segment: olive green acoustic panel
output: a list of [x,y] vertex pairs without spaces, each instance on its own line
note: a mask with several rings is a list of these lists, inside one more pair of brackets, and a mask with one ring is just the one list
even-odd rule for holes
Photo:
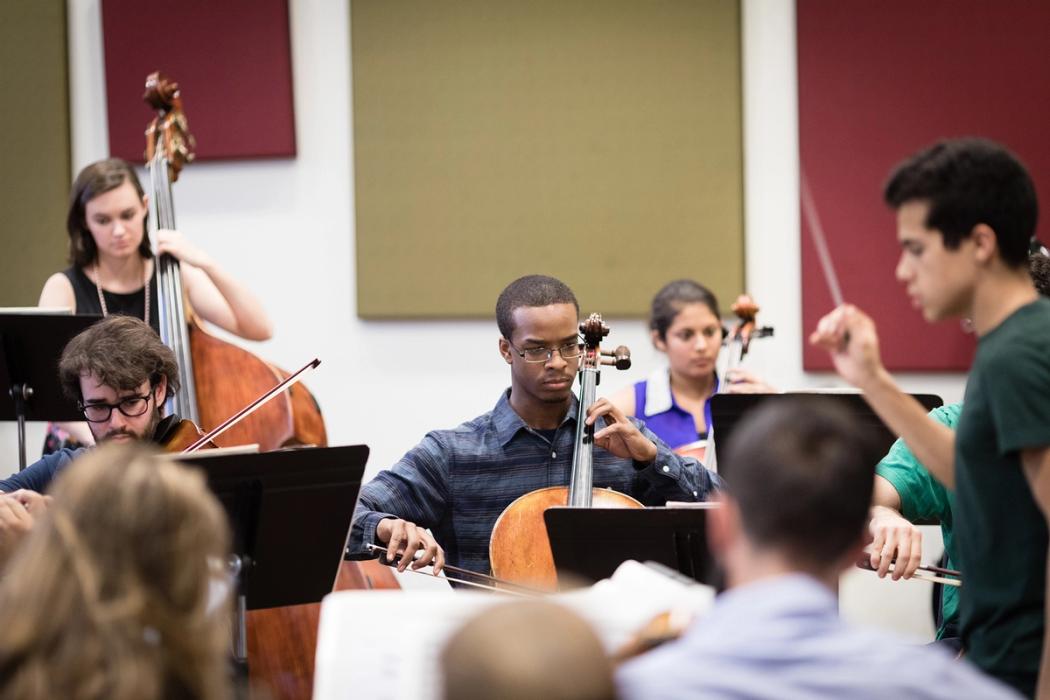
[[63,268],[66,255],[65,212],[70,180],[70,152],[66,32],[66,4],[64,0],[5,0],[0,3],[0,139],[0,251],[0,306],[35,305],[44,282],[50,274]]
[[489,317],[497,294],[508,281],[525,273],[545,273],[561,278],[576,290],[585,311],[599,310],[608,315],[643,315],[654,291],[671,278],[687,276],[703,281],[727,301],[743,289],[743,253],[740,10],[737,0],[355,0],[351,1],[358,314],[364,318]]

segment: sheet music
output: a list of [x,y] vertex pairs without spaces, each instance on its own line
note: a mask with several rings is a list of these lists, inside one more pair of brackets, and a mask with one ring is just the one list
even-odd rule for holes
[[[469,620],[489,606],[513,603],[515,599],[488,593],[441,591],[343,591],[327,595],[322,605],[315,669],[314,700],[336,700],[365,697],[375,700],[439,700],[441,686],[440,655],[447,639]],[[621,647],[645,624],[664,611],[702,613],[710,607],[716,592],[703,585],[685,585],[637,562],[625,562],[612,577],[586,589],[550,596],[549,600],[573,610],[591,624],[609,652]]]

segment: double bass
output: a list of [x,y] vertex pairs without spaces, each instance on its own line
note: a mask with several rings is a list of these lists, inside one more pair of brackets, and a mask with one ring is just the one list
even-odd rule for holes
[[[209,431],[289,375],[244,349],[206,333],[184,296],[178,261],[170,255],[160,255],[156,265],[161,338],[177,356],[182,387],[166,408],[169,415],[176,414]],[[247,615],[247,656],[252,687],[265,686],[270,696],[280,698],[309,698],[312,692],[313,666],[319,616],[319,603],[251,611]],[[193,160],[193,139],[188,130],[178,84],[154,72],[147,78],[144,99],[158,112],[146,130],[146,156],[151,182],[150,231],[175,228],[172,187],[184,165]],[[219,448],[255,443],[261,452],[294,445],[326,446],[327,438],[323,417],[314,398],[299,382],[214,439]],[[343,562],[334,589],[398,587],[393,575],[379,564]],[[188,441],[197,439],[191,430]]]
[[[158,306],[161,338],[174,352],[180,369],[182,385],[167,407],[168,415],[175,413],[206,429],[216,426],[288,374],[241,347],[219,339],[205,331],[184,297],[178,259],[164,253],[157,261]],[[156,72],[147,77],[144,99],[158,112],[146,130],[146,158],[150,176],[150,231],[176,228],[172,186],[185,164],[193,160],[193,138],[189,133],[178,84]],[[217,442],[221,447],[257,443],[262,452],[290,445],[327,445],[327,438],[323,418],[315,399],[303,385],[297,383],[286,394],[275,399],[222,436]]]
[[623,345],[608,353],[600,351],[600,342],[610,331],[599,314],[593,314],[579,325],[584,341],[584,349],[579,368],[580,387],[574,452],[569,485],[543,488],[523,495],[510,504],[497,519],[491,535],[489,551],[493,577],[546,590],[555,590],[557,578],[543,514],[546,509],[556,506],[585,507],[617,507],[640,508],[644,505],[631,496],[609,489],[593,488],[593,442],[595,426],[586,424],[587,412],[596,399],[596,391],[601,365],[610,365],[622,370],[631,367],[630,351]]

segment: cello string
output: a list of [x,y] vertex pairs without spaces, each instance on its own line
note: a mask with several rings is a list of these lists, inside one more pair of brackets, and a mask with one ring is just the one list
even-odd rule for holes
[[[449,571],[487,581],[491,584],[511,587],[519,589],[519,595],[544,595],[548,592],[536,589],[520,584],[466,569],[446,564],[442,569]],[[388,548],[379,545],[367,544],[367,549],[372,552],[388,553]],[[482,585],[451,578],[446,575],[445,579],[469,585]],[[421,573],[440,578],[440,574],[429,574],[412,569],[405,569]],[[383,561],[389,565],[394,564]],[[502,591],[507,589],[496,589]]]
[[816,249],[823,273],[835,306],[840,306],[844,303],[844,299],[839,281],[832,262],[826,238],[805,172],[800,169],[801,181],[801,194],[802,214]]

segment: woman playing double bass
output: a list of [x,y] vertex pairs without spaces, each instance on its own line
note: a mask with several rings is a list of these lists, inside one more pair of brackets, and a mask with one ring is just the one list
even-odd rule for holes
[[[49,277],[40,295],[39,306],[72,308],[75,313],[107,315],[114,313],[140,317],[158,331],[158,299],[154,259],[146,229],[148,199],[132,167],[121,159],[108,159],[93,163],[82,170],[73,183],[67,220],[70,267]],[[272,325],[259,300],[206,253],[194,245],[178,230],[159,230],[157,234],[157,252],[170,254],[181,261],[182,283],[191,304],[199,317],[231,333],[249,340],[266,340],[272,335]],[[85,424],[62,424],[79,444],[92,444],[91,435]],[[48,442],[52,451],[60,446],[61,435],[53,430]]]

